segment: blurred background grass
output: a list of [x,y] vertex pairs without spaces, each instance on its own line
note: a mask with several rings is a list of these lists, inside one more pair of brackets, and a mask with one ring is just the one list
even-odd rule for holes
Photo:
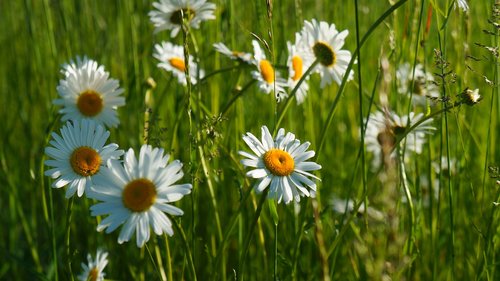
[[[251,79],[248,68],[240,68],[213,76],[193,90],[202,100],[193,104],[195,129],[200,141],[190,150],[184,88],[169,74],[157,68],[152,53],[153,45],[163,40],[182,44],[182,35],[171,39],[168,32],[154,34],[147,14],[152,8],[151,1],[28,1],[0,1],[0,97],[1,137],[0,218],[3,225],[0,232],[0,280],[53,280],[55,276],[53,241],[56,249],[59,279],[68,279],[64,242],[67,201],[62,190],[50,190],[50,181],[43,175],[42,158],[50,130],[61,126],[52,100],[56,98],[61,65],[78,55],[86,55],[102,64],[125,90],[127,105],[119,109],[120,127],[112,130],[110,139],[125,149],[142,145],[144,94],[148,88],[146,81],[151,76],[155,81],[151,142],[172,152],[173,157],[184,162],[187,180],[194,183],[193,194],[177,203],[186,213],[179,221],[185,230],[195,261],[195,266],[199,280],[233,278],[259,195],[251,194],[250,200],[245,201],[235,230],[227,237],[228,247],[221,253],[216,252],[221,242],[214,218],[219,215],[223,233],[252,182],[246,179],[236,151],[247,150],[240,136],[247,131],[259,135],[261,125],[274,126],[276,107],[271,96],[261,94],[255,86],[245,93],[222,120],[215,118],[231,96]],[[450,156],[457,159],[457,171],[451,179],[453,206],[448,200],[448,179],[441,176],[441,197],[427,208],[421,181],[440,178],[432,172],[431,163],[446,152],[446,133],[441,117],[433,123],[438,129],[430,139],[423,154],[413,157],[407,168],[411,190],[416,203],[416,222],[410,223],[407,206],[398,194],[393,207],[399,220],[395,235],[406,241],[410,227],[415,229],[413,249],[402,248],[397,258],[388,250],[395,237],[385,237],[388,225],[359,217],[344,224],[345,216],[332,211],[331,197],[362,199],[365,188],[367,200],[386,214],[387,206],[376,204],[377,195],[383,187],[376,171],[369,170],[370,157],[367,153],[366,183],[363,187],[358,151],[360,147],[358,81],[348,83],[327,136],[326,144],[317,160],[322,166],[320,189],[321,216],[331,278],[335,280],[382,279],[382,272],[397,280],[498,280],[500,236],[498,208],[491,203],[498,200],[498,188],[488,176],[487,168],[498,163],[498,87],[488,85],[484,78],[497,82],[498,59],[475,43],[496,47],[499,39],[481,30],[494,30],[488,22],[495,1],[472,1],[469,13],[452,10],[445,29],[439,10],[445,11],[452,1],[407,1],[379,25],[361,50],[360,62],[364,94],[363,116],[368,116],[368,96],[375,92],[375,106],[380,106],[379,93],[384,87],[392,108],[402,116],[408,112],[408,99],[397,93],[395,73],[397,66],[405,62],[421,62],[431,72],[439,71],[434,67],[434,50],[441,48],[457,77],[456,83],[447,86],[450,95],[459,94],[465,87],[479,88],[484,98],[480,104],[471,108],[460,107],[448,114]],[[282,280],[318,280],[322,275],[311,200],[305,199],[298,205],[279,205],[278,256],[274,256],[274,225],[265,207],[241,276],[251,280],[272,280],[273,260],[278,260],[278,274]],[[251,52],[252,32],[269,42],[266,1],[222,1],[216,1],[216,20],[202,23],[200,30],[192,30],[199,52],[195,54],[206,74],[234,64],[215,53],[212,44],[221,41],[236,49]],[[137,249],[134,243],[116,244],[117,232],[108,235],[95,232],[96,222],[89,214],[90,199],[76,198],[71,227],[71,261],[74,274],[81,271],[79,264],[99,247],[110,251],[107,277],[114,280],[157,279],[158,275],[147,249]],[[350,32],[343,49],[355,52],[355,1],[273,1],[273,48],[276,65],[286,65],[286,44],[302,26],[304,19],[324,20]],[[292,104],[282,125],[303,141],[310,141],[315,150],[338,87],[333,85],[321,90],[318,77],[311,77],[309,96],[303,105]],[[359,29],[361,38],[394,1],[359,0]],[[174,280],[190,279],[180,238],[177,232],[167,243],[172,260]],[[200,161],[188,164],[192,150],[196,161],[198,145],[208,159],[209,178],[214,184],[215,210]],[[157,242],[164,258],[167,248],[164,237],[155,237],[149,244],[151,249]],[[390,63],[384,80],[379,80],[380,62],[385,59]],[[53,196],[54,220],[50,219],[48,203]],[[223,266],[214,268],[217,255],[223,255]],[[449,213],[454,213],[454,224],[450,225]],[[451,245],[450,234],[455,236],[455,244]],[[202,113],[201,104],[210,114]]]

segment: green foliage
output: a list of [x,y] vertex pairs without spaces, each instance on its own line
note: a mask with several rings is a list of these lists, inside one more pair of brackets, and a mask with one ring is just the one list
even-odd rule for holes
[[[170,39],[168,30],[155,34],[148,17],[152,1],[48,1],[17,1],[0,1],[0,137],[0,222],[0,280],[68,280],[71,272],[76,279],[88,254],[101,247],[110,253],[105,277],[114,280],[194,280],[193,270],[199,280],[308,280],[436,280],[498,280],[500,265],[500,234],[499,213],[500,189],[488,172],[498,176],[499,151],[497,146],[499,129],[499,6],[493,1],[472,1],[470,10],[466,13],[451,6],[454,1],[400,1],[390,0],[328,1],[299,0],[263,1],[210,0],[217,5],[216,19],[202,23],[199,29],[191,29],[189,50],[210,77],[192,88],[188,101],[185,88],[169,73],[158,68],[152,54],[154,44],[164,40],[183,45],[182,34]],[[62,189],[51,189],[52,180],[43,175],[44,150],[53,131],[57,132],[62,124],[52,102],[56,97],[61,65],[78,55],[86,55],[102,64],[125,90],[126,106],[119,108],[120,126],[111,130],[111,141],[119,144],[122,149],[139,148],[143,141],[145,111],[148,117],[148,139],[151,144],[162,147],[184,163],[185,181],[193,183],[193,193],[175,204],[184,210],[184,216],[175,219],[174,237],[152,236],[146,247],[138,250],[134,242],[117,244],[118,231],[107,234],[95,231],[100,218],[90,217],[89,207],[96,202],[86,198],[75,198],[71,210]],[[293,99],[284,112],[284,103],[276,104],[272,95],[262,94],[251,80],[251,66],[240,65],[214,51],[212,44],[221,41],[234,49],[252,52],[251,40],[258,36],[268,44],[277,69],[286,77],[286,45],[303,26],[303,20],[313,18],[335,24],[339,30],[350,30],[344,48],[354,54],[357,47],[356,23],[361,37],[370,32],[353,67],[355,80],[346,83],[342,93],[336,83],[321,90],[317,74],[309,80],[310,90],[304,103],[298,106]],[[246,131],[260,137],[260,126],[265,125],[272,129],[283,113],[280,125],[303,142],[309,141],[314,151],[324,142],[314,160],[323,167],[316,175],[321,178],[315,199],[305,197],[297,204],[270,204],[263,208],[262,195],[252,191],[254,181],[246,177],[237,151],[248,149],[241,137]],[[428,136],[423,152],[379,169],[371,169],[372,154],[362,148],[360,128],[370,114],[386,107],[402,116],[414,111],[433,116],[434,135]],[[427,100],[427,106],[417,108],[406,95],[398,94],[396,71],[405,62],[423,65],[426,71],[434,75],[440,96]],[[466,88],[481,90],[482,102],[472,105],[458,104]],[[339,212],[334,198],[352,199],[355,206],[365,205],[359,211]],[[144,104],[145,94],[150,89],[152,96],[151,106]],[[387,10],[387,17],[375,24]],[[391,5],[403,5],[392,10]]]

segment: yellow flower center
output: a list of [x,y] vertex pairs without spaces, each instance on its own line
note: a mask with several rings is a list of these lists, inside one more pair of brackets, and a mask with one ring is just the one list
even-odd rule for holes
[[303,73],[303,61],[301,57],[297,56],[293,56],[292,59],[292,67],[294,71],[294,75],[292,78],[293,81],[297,81],[298,80],[302,77]]
[[312,48],[315,56],[316,58],[323,66],[330,67],[334,65],[336,61],[336,56],[332,48],[327,44],[323,42],[319,41],[317,42],[316,42]]
[[70,158],[70,162],[71,166],[75,173],[85,177],[94,175],[98,172],[102,161],[100,155],[92,148],[87,146],[83,146],[78,148],[73,151]]
[[95,266],[94,268],[92,268],[89,272],[87,279],[89,281],[96,281],[98,277],[98,270]]
[[140,178],[132,181],[127,184],[124,189],[122,196],[123,203],[125,207],[134,212],[141,212],[146,211],[155,203],[157,195],[156,186],[149,180],[144,178]]
[[192,20],[193,19],[195,15],[195,11],[191,9],[187,8],[183,8],[172,13],[171,17],[170,18],[171,23],[178,25],[181,25],[182,23],[183,15],[187,20],[188,22]]
[[291,174],[294,170],[294,160],[288,152],[278,149],[273,148],[269,150],[264,154],[263,159],[265,165],[268,170],[273,174],[277,176],[287,176]]
[[268,83],[273,83],[274,81],[274,70],[271,64],[268,60],[261,60],[259,63],[261,75],[264,80]]
[[184,59],[182,59],[178,57],[174,57],[170,59],[169,58],[169,62],[171,66],[177,69],[182,72],[185,72],[186,68],[185,66]]
[[85,116],[91,117],[95,116],[101,112],[104,106],[103,100],[100,94],[92,90],[86,90],[79,94],[77,101],[77,106],[81,114]]

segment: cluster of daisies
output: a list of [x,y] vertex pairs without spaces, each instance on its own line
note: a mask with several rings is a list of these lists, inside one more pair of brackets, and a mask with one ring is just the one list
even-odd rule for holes
[[[252,40],[253,54],[232,50],[222,42],[213,43],[215,50],[228,57],[241,63],[252,65],[255,67],[251,74],[253,79],[257,81],[259,90],[267,95],[274,91],[276,99],[280,101],[288,96],[286,88],[295,89],[297,103],[302,103],[309,89],[308,83],[309,73],[318,73],[321,77],[321,89],[333,82],[340,84],[346,71],[352,55],[349,51],[341,49],[348,34],[348,30],[338,31],[335,25],[323,21],[319,22],[314,19],[310,21],[305,21],[303,29],[295,34],[295,42],[287,42],[288,56],[287,62],[288,74],[288,79],[282,78],[266,55],[266,50],[262,48],[259,42]],[[163,0],[152,4],[157,9],[149,13],[150,18],[155,27],[155,32],[166,30],[171,30],[170,36],[175,37],[184,26],[197,29],[202,21],[215,19],[214,13],[215,5],[204,0],[186,1],[179,1]],[[185,54],[183,46],[174,44],[170,42],[162,42],[155,45],[153,55],[159,62],[157,66],[172,73],[181,85],[186,85],[188,81],[194,85],[204,76],[205,72],[198,65],[193,56]],[[352,79],[354,73],[350,72],[347,79]],[[189,72],[189,79],[185,76]]]
[[[94,60],[80,57],[61,68],[64,78],[60,80],[57,90],[60,98],[55,100],[54,104],[63,106],[59,111],[66,123],[60,130],[59,134],[53,132],[50,144],[44,151],[51,158],[44,162],[49,168],[44,174],[54,179],[52,186],[56,188],[66,187],[66,198],[85,195],[89,198],[94,199],[98,202],[90,208],[92,216],[109,215],[97,225],[97,230],[109,233],[123,225],[118,238],[118,244],[128,241],[135,232],[137,245],[141,247],[149,240],[151,227],[158,236],[164,233],[173,236],[172,223],[166,214],[179,216],[183,214],[182,210],[170,204],[180,199],[191,191],[191,184],[175,184],[183,177],[182,163],[177,160],[169,162],[170,156],[161,149],[145,145],[141,147],[138,158],[132,148],[125,153],[114,143],[106,144],[111,133],[105,128],[118,126],[117,108],[125,104],[118,81],[110,78],[108,72]],[[106,254],[97,254],[96,266],[89,266],[81,279],[101,280],[92,277],[102,276],[102,270],[106,264]]]
[[[304,25],[301,31],[296,33],[294,42],[287,42],[287,49],[288,53],[286,65],[288,70],[288,79],[282,78],[281,74],[274,68],[272,62],[267,59],[265,50],[257,40],[252,40],[253,54],[232,50],[221,42],[214,44],[215,49],[222,54],[234,60],[255,66],[255,70],[251,72],[252,78],[256,80],[260,91],[267,94],[273,92],[278,102],[289,96],[286,90],[288,87],[294,93],[298,104],[303,102],[309,90],[308,81],[311,73],[318,73],[321,78],[320,87],[323,88],[334,81],[340,85],[346,73],[348,65],[352,57],[350,52],[342,49],[348,34],[348,30],[338,31],[335,25],[313,19],[309,21],[304,21]],[[353,77],[352,70],[346,79],[350,81]]]
[[[323,21],[319,22],[314,19],[310,21],[304,21],[304,26],[301,31],[296,33],[294,42],[287,42],[287,47],[288,53],[286,65],[288,70],[288,78],[286,79],[281,77],[280,73],[275,70],[272,64],[267,58],[265,52],[258,41],[252,40],[254,55],[229,49],[225,44],[221,42],[214,44],[215,49],[219,52],[234,60],[253,65],[255,66],[255,70],[251,72],[252,77],[257,81],[260,91],[267,94],[274,92],[275,96],[278,101],[288,97],[287,88],[294,92],[298,104],[302,103],[307,95],[309,88],[308,81],[311,73],[318,73],[321,78],[320,87],[323,88],[334,81],[340,85],[346,73],[348,65],[352,57],[349,51],[341,49],[348,34],[348,30],[338,31],[334,25]],[[350,71],[347,80],[351,80],[354,72]]]
[[44,163],[51,168],[44,173],[54,179],[53,187],[58,188],[67,186],[66,197],[70,198],[76,194],[80,198],[83,194],[100,202],[90,208],[93,216],[108,215],[97,227],[98,231],[106,230],[108,234],[124,223],[118,239],[119,244],[128,241],[135,231],[138,246],[142,246],[150,237],[150,225],[156,234],[173,234],[171,222],[165,213],[172,215],[183,215],[181,210],[169,204],[178,200],[191,191],[191,184],[174,184],[183,177],[182,164],[177,160],[169,162],[170,156],[161,149],[145,145],[141,147],[138,159],[133,149],[129,149],[125,154],[116,143],[106,144],[111,133],[105,127],[118,127],[117,107],[126,104],[118,81],[109,78],[109,73],[95,61],[84,57],[63,66],[62,73],[64,77],[59,83],[57,90],[60,97],[53,102],[64,107],[58,111],[62,114],[62,120],[67,121],[58,134],[53,132],[49,147],[44,150],[50,158]]
[[[137,246],[142,247],[149,240],[151,233],[173,235],[172,222],[168,216],[183,216],[183,211],[172,204],[191,192],[192,185],[188,183],[176,183],[183,178],[182,163],[178,160],[170,161],[170,155],[161,148],[144,145],[140,148],[138,157],[132,147],[125,152],[116,143],[107,143],[111,133],[106,129],[116,127],[120,124],[117,112],[118,107],[126,105],[118,80],[110,78],[109,72],[95,61],[86,57],[78,57],[63,66],[61,72],[63,76],[57,87],[59,98],[52,103],[62,107],[59,111],[63,124],[59,134],[53,132],[50,144],[45,150],[49,159],[44,162],[50,168],[44,173],[54,179],[52,186],[56,188],[66,187],[66,197],[83,196],[93,199],[95,203],[90,209],[92,216],[105,216],[97,226],[97,231],[112,232],[122,225],[118,238],[120,244],[130,240],[135,233]],[[339,31],[334,24],[313,20],[305,22],[301,31],[296,33],[294,42],[287,42],[288,57],[287,61],[288,79],[282,78],[267,56],[259,41],[252,40],[253,54],[232,50],[221,42],[212,44],[217,51],[238,62],[254,66],[251,74],[261,91],[267,94],[273,93],[278,101],[288,97],[287,88],[295,95],[298,104],[303,102],[309,90],[309,75],[315,73],[320,75],[322,89],[333,82],[339,83],[353,78],[353,72],[346,73],[352,57],[350,51],[342,50],[348,31]],[[312,172],[322,169],[320,165],[310,160],[316,153],[309,149],[310,142],[302,142],[292,133],[280,128],[274,137],[266,126],[261,126],[261,139],[249,132],[242,138],[252,152],[240,151],[242,165],[250,168],[246,175],[257,180],[253,188],[260,193],[267,189],[267,197],[281,203],[299,202],[301,197],[315,196],[317,178]],[[421,153],[425,136],[436,129],[430,125],[432,119],[414,113],[401,117],[391,112],[379,112],[372,115],[368,121],[365,141],[368,150],[375,154],[374,163],[380,162],[384,145],[392,149],[403,137],[407,152]],[[202,0],[161,0],[153,3],[154,10],[148,14],[156,32],[170,30],[170,36],[175,37],[185,28],[198,29],[203,21],[215,19],[215,4]],[[197,64],[194,57],[185,52],[184,47],[170,42],[162,42],[154,46],[154,56],[159,62],[158,66],[173,73],[181,84],[197,84],[205,73]],[[420,66],[415,67],[410,80],[410,65],[403,65],[397,74],[401,84],[399,89],[401,93],[413,92],[420,96],[437,96],[438,90],[431,85],[432,77],[426,74]],[[88,265],[82,264],[84,272],[78,276],[80,280],[104,280],[103,268],[108,264],[106,251],[98,250],[95,261],[88,255]]]

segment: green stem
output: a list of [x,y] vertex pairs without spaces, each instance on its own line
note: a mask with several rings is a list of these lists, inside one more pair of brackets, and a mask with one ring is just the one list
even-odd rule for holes
[[156,240],[154,246],[156,262],[157,266],[157,271],[159,271],[159,275],[162,281],[167,280],[167,278],[164,267],[163,268],[162,256],[159,245],[158,244]]
[[450,106],[445,106],[445,107],[426,116],[418,121],[410,127],[403,133],[402,133],[400,137],[398,137],[395,144],[393,148],[394,149],[398,146],[401,141],[404,140],[407,135],[420,125],[426,121],[434,117],[450,110],[463,104],[462,103],[461,101],[457,102]]
[[273,225],[275,226],[274,239],[274,281],[278,281],[277,269],[278,267],[278,228],[278,224],[276,223]]
[[180,234],[182,241],[184,247],[186,252],[185,253],[187,257],[189,270],[191,271],[192,279],[190,280],[196,281],[197,279],[194,262],[192,254],[187,238],[183,229],[179,224],[174,218],[170,217],[170,219],[176,231]]
[[316,155],[316,159],[318,159],[326,138],[326,134],[330,126],[333,119],[337,105],[344,90],[348,77],[353,65],[357,58],[359,51],[364,44],[377,27],[384,22],[384,20],[405,3],[409,0],[401,0],[393,5],[376,20],[374,24],[371,25],[369,29],[362,38],[357,47],[348,65],[344,76],[342,81],[339,87],[337,95],[334,100],[331,107],[328,115],[327,120],[323,128],[320,136],[320,140]]
[[277,119],[277,121],[273,131],[273,135],[275,135],[284,117],[284,116],[288,109],[291,104],[291,102],[296,93],[300,86],[306,79],[311,72],[319,62],[318,60],[315,60],[302,76],[298,82],[292,90],[292,91],[286,101],[284,107],[279,116]]
[[[358,72],[357,70],[358,82],[359,114],[361,129],[360,127],[361,135],[361,147],[360,145],[361,153],[361,171],[362,177],[363,193],[366,194],[367,184],[366,166],[364,141],[365,137],[365,132],[363,118],[363,96],[362,77],[361,70],[362,62],[360,48],[357,48],[358,52],[357,54],[358,60]],[[356,39],[356,43],[358,47],[360,43],[359,22],[358,0],[355,0],[355,7]],[[368,228],[368,220],[367,207],[364,210],[364,217],[365,227]],[[368,200],[365,196],[364,201],[365,206],[368,206]]]
[[171,256],[169,244],[168,239],[168,237],[165,233],[164,235],[165,240],[166,256],[167,274],[168,274],[167,279],[169,281],[173,281],[173,277]]
[[71,227],[72,215],[72,211],[74,200],[74,196],[72,196],[68,201],[67,205],[66,224],[66,240],[65,238],[66,246],[66,256],[67,268],[69,276],[69,280],[74,280],[73,275],[71,263],[72,259],[71,249],[70,245],[71,239],[70,240],[71,234]]
[[222,116],[224,116],[235,101],[245,93],[256,81],[252,79],[252,80],[247,83],[238,93],[231,98],[231,99],[222,110],[220,114]]
[[222,241],[222,230],[219,215],[216,198],[213,185],[211,179],[208,166],[206,161],[205,160],[203,149],[201,146],[198,146],[199,153],[200,157],[200,161],[202,165],[202,168],[206,178],[211,200],[214,210],[215,219],[217,230],[217,234],[219,242]]
[[406,173],[403,156],[400,149],[398,149],[398,156],[400,167],[400,172],[401,180],[406,199],[407,199],[408,204],[410,213],[410,228],[409,239],[408,243],[407,254],[411,254],[413,247],[413,243],[415,239],[414,236],[414,231],[416,226],[415,223],[415,213],[412,196],[411,195],[407,182],[407,178]]
[[247,255],[250,243],[253,236],[253,233],[255,229],[261,213],[263,205],[267,198],[267,194],[268,194],[270,189],[269,187],[265,189],[265,191],[261,194],[261,198],[259,202],[253,219],[251,223],[250,228],[248,232],[244,242],[244,246],[242,254],[240,255],[240,259],[237,272],[237,277],[242,277],[242,273],[243,273],[246,256]]
[[242,68],[248,66],[245,64],[241,63],[239,64],[234,66],[223,68],[221,68],[210,73],[206,75],[202,78],[200,80],[195,86],[196,88],[196,85],[199,85],[205,82],[206,82],[207,79],[218,74],[220,74],[231,71],[237,69]]

